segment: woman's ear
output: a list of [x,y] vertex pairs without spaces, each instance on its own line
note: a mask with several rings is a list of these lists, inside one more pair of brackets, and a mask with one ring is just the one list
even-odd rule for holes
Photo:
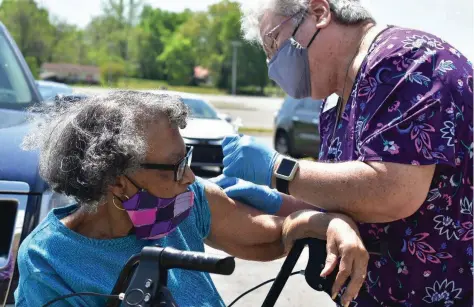
[[329,2],[326,0],[310,0],[309,7],[309,15],[314,17],[316,20],[316,26],[318,29],[322,29],[326,27],[330,24],[332,15],[331,12]]
[[119,197],[123,195],[127,195],[127,184],[126,180],[124,176],[117,176],[114,183],[109,185],[108,187],[108,191],[112,193],[114,195]]

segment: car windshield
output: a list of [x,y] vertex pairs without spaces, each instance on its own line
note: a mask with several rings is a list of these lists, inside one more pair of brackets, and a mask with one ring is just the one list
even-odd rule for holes
[[33,96],[23,71],[18,61],[17,57],[7,39],[2,31],[0,31],[0,103],[28,104],[32,102]]
[[184,98],[183,100],[185,104],[190,108],[191,114],[190,113],[191,118],[216,119],[219,119],[217,112],[210,106],[205,102],[202,100],[196,99],[192,99]]
[[73,92],[71,88],[64,86],[57,86],[40,84],[39,83],[38,88],[43,99],[47,101],[47,100],[51,100],[55,98],[57,94],[72,94]]

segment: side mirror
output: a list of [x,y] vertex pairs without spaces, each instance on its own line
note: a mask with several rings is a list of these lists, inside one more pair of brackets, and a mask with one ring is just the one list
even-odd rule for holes
[[230,115],[223,113],[218,113],[218,117],[223,120],[227,121],[228,123],[232,123],[232,117]]

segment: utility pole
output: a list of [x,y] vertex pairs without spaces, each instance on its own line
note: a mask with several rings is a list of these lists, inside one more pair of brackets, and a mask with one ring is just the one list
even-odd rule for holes
[[232,41],[231,43],[233,47],[233,52],[232,71],[232,95],[236,95],[237,74],[237,48],[241,46],[243,44],[239,41]]
[[[111,86],[111,71],[110,66],[112,62],[110,59],[109,59],[107,63],[107,72],[108,79],[107,81],[109,89]],[[109,42],[108,45],[109,53],[109,55],[110,57],[113,51],[114,44],[111,42]]]

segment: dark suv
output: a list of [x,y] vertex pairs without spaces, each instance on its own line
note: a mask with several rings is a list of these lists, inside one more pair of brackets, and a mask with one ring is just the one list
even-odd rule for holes
[[280,153],[289,155],[296,158],[310,157],[317,158],[319,154],[320,143],[319,126],[319,118],[322,100],[314,100],[310,98],[300,99],[295,99],[287,96],[284,101],[280,109],[275,116],[274,121],[275,128],[274,143],[275,149]]

